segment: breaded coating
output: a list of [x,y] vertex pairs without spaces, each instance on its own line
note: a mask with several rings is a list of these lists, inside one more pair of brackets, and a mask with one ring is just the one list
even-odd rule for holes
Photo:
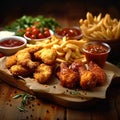
[[11,56],[10,56],[7,58],[6,59],[5,65],[9,70],[9,68],[17,63],[16,54]]
[[35,62],[31,60],[31,55],[28,51],[28,49],[24,49],[20,51],[17,53],[17,59],[16,57],[17,61],[17,64],[22,65],[24,67],[26,67],[30,69],[35,69],[39,64],[39,62]]
[[43,61],[41,62],[44,62],[46,64],[51,65],[55,63],[57,54],[55,50],[53,49],[44,48],[36,52],[35,53],[34,55],[36,59],[41,60]]
[[[29,52],[24,50],[23,51],[19,51],[17,54],[17,63],[20,64],[24,64],[24,60],[27,60],[25,59],[31,60],[31,56]],[[25,64],[26,64],[26,63],[25,62]]]
[[33,76],[39,83],[44,84],[48,82],[49,82],[50,78],[52,74],[52,66],[47,65],[43,63],[39,65],[36,69],[35,74],[34,72]]
[[84,65],[79,68],[80,73],[79,71],[80,75],[80,86],[83,88],[81,89],[88,90],[89,90],[95,87],[96,87],[97,81],[95,74],[88,70],[87,70],[85,66]]
[[29,59],[25,59],[23,62],[22,61],[20,65],[22,65],[22,66],[27,68],[33,71],[37,68],[36,67],[41,63],[34,61],[33,61]]
[[60,70],[61,71],[57,72],[57,75],[61,82],[61,85],[68,88],[74,88],[79,85],[79,76],[78,72],[75,71],[69,68],[69,66],[66,66],[68,65],[64,62],[65,63],[61,63],[60,66]]
[[32,54],[40,50],[41,48],[41,46],[40,46],[33,45],[29,47],[28,45],[28,51],[31,55]]
[[22,65],[13,65],[10,69],[11,74],[14,76],[27,76],[31,74],[31,71],[30,70],[26,68],[21,66]]
[[93,73],[94,73],[97,79],[97,84],[99,85],[103,85],[106,79],[106,74],[103,69],[98,66],[98,65],[91,61],[88,63],[89,70]]

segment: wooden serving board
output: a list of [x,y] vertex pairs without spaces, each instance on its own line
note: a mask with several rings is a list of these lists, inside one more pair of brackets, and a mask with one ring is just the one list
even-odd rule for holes
[[[19,78],[16,78],[11,75],[10,75],[4,71],[0,69],[0,79],[5,82],[17,88],[27,92],[40,98],[46,99],[50,101],[54,102],[61,105],[65,107],[77,109],[80,109],[92,107],[94,105],[96,105],[97,101],[98,101],[103,99],[91,98],[77,97],[73,97],[65,95],[59,94],[61,95],[46,93],[42,93],[36,92],[31,90],[26,86],[25,81]],[[116,72],[117,74],[115,75],[119,76],[120,74],[120,69],[113,65],[109,63],[108,63],[110,67],[110,69]]]
[[65,107],[77,109],[81,109],[85,108],[85,106],[88,108],[94,105],[98,100],[99,99],[87,98],[76,98],[78,97],[74,98],[69,96],[61,95],[55,95],[47,93],[43,93],[35,92],[31,90],[28,88],[23,80],[18,78],[14,78],[14,77],[1,70],[0,71],[0,79],[10,85],[12,85],[12,86],[24,91],[36,96],[36,97],[48,100],[52,102],[54,102]]

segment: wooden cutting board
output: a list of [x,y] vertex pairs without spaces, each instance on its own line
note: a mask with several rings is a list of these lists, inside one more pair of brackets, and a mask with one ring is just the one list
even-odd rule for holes
[[77,98],[77,97],[75,98],[67,96],[61,95],[55,95],[47,93],[43,93],[35,92],[31,90],[26,86],[24,81],[23,80],[18,78],[14,78],[13,76],[9,75],[3,71],[1,69],[0,71],[0,79],[5,82],[19,89],[29,93],[38,97],[39,98],[46,99],[50,101],[54,102],[65,107],[77,109],[81,109],[85,108],[85,106],[88,108],[94,105],[99,99],[87,98]]
[[[1,80],[2,80],[10,85],[11,85],[17,88],[27,92],[38,97],[39,98],[47,99],[48,100],[56,103],[61,105],[65,107],[77,109],[84,109],[82,108],[86,109],[84,108],[88,107],[86,108],[93,107],[93,105],[96,105],[99,100],[103,100],[102,99],[92,98],[74,97],[62,95],[55,95],[47,93],[43,93],[35,92],[29,89],[26,85],[24,81],[25,80],[23,80],[19,78],[15,78],[4,71],[0,69],[0,76]],[[118,77],[120,74],[120,69],[115,66],[111,64],[110,65],[111,67],[110,68],[115,71],[116,71]]]

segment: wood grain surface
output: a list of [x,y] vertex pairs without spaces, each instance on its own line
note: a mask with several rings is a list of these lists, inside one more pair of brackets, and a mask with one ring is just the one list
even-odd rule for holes
[[[89,119],[98,120],[119,120],[120,116],[120,90],[119,86],[115,85],[110,87],[108,98],[106,100],[98,101],[96,106],[94,106],[90,108],[82,110],[74,109],[70,109],[59,105],[49,101],[49,100],[42,99],[38,98],[30,102],[26,107],[28,111],[29,112],[20,112],[17,108],[21,103],[21,99],[13,99],[13,95],[14,96],[17,94],[24,93],[24,91],[22,91],[12,86],[7,84],[2,81],[0,81],[0,120],[4,119],[5,120],[28,120],[26,119],[35,120],[91,120]],[[50,97],[49,99],[51,99]]]

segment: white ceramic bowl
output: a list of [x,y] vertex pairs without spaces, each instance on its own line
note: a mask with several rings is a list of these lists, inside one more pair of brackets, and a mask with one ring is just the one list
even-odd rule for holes
[[17,51],[22,49],[26,47],[27,41],[24,37],[14,36],[9,36],[11,37],[6,37],[0,38],[0,52],[1,52],[6,56],[8,56],[16,53]]
[[50,32],[50,36],[45,38],[37,39],[32,39],[26,36],[25,35],[24,33],[24,38],[29,42],[33,41],[31,42],[43,41],[43,40],[51,38],[51,36],[55,33],[51,30],[49,30]]

